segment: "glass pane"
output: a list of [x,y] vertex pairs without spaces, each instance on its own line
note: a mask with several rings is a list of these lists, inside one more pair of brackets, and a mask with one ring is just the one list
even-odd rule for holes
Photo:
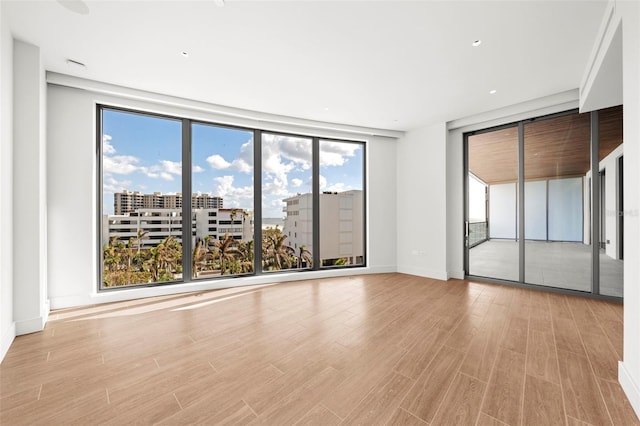
[[192,277],[196,279],[209,278],[222,275],[237,275],[254,273],[254,237],[253,142],[253,131],[233,129],[203,124],[192,124],[192,220],[193,232],[192,255]]
[[102,203],[103,209],[101,245],[102,249],[103,268],[101,288],[182,280],[182,262],[181,127],[181,121],[105,109],[102,112]]
[[624,256],[623,247],[624,210],[623,187],[623,125],[622,106],[605,109],[599,112],[599,163],[601,183],[600,188],[600,257],[600,294],[623,297],[623,260]]
[[525,282],[533,284],[584,291],[591,291],[591,247],[589,237],[591,220],[589,199],[590,165],[590,115],[576,113],[527,123],[524,127],[525,218]]
[[321,266],[333,266],[364,265],[364,222],[363,185],[364,179],[363,156],[364,144],[334,141],[320,141],[320,254]]
[[312,196],[312,140],[309,138],[263,133],[262,141],[262,271],[273,271],[290,269],[311,268],[313,237]]
[[468,216],[469,220],[467,245],[470,275],[517,281],[519,277],[517,185],[518,175],[518,127],[513,127],[469,136],[468,141]]

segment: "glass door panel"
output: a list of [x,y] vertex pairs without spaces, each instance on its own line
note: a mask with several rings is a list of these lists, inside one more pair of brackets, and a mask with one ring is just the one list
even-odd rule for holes
[[469,136],[467,142],[468,167],[467,186],[467,247],[468,275],[515,281],[519,280],[518,223],[518,130],[516,126]]
[[524,123],[524,159],[525,195],[524,199],[525,257],[525,283],[585,291],[591,291],[591,260],[592,254],[590,234],[591,224],[591,213],[589,200],[590,158],[590,115],[575,113]]

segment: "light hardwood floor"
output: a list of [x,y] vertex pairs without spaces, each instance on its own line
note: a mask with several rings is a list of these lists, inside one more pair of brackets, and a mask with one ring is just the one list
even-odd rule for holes
[[17,337],[0,367],[0,421],[1,425],[36,424],[202,424],[335,425],[339,424],[462,425],[640,425],[617,381],[617,362],[622,356],[622,305],[483,283],[453,280],[445,282],[399,274],[379,274],[317,280],[162,297],[53,312],[44,332]]

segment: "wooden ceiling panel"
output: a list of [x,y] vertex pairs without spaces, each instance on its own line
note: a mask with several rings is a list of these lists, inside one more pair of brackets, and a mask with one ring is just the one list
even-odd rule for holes
[[486,183],[510,182],[517,181],[518,173],[518,127],[513,127],[475,135],[469,137],[468,151],[469,167],[469,171]]
[[[525,151],[525,179],[530,180],[577,176],[584,176],[590,168],[590,113],[580,114],[576,113],[547,119],[542,119],[524,123]],[[491,184],[517,181],[518,147],[517,126],[469,136],[469,171],[485,182]],[[599,119],[599,131],[600,143],[599,156],[601,160],[622,143],[622,106],[600,110]]]

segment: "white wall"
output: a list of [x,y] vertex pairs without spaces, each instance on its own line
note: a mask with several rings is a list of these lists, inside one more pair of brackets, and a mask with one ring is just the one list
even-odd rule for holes
[[447,259],[446,264],[448,276],[451,278],[464,279],[464,273],[463,255],[464,245],[464,207],[463,184],[464,179],[463,148],[463,132],[460,128],[448,131],[446,141],[446,197],[447,215],[446,228],[447,252],[446,250]]
[[547,180],[540,180],[538,181],[531,181],[525,182],[525,239],[540,240],[547,240]]
[[13,320],[13,214],[12,203],[5,201],[13,199],[13,73],[13,39],[2,12],[3,6],[0,2],[0,201],[0,253],[0,361],[4,357],[15,336],[15,324]]
[[629,260],[624,263],[624,292],[625,298],[624,321],[624,355],[619,371],[620,382],[637,414],[640,418],[640,264],[637,260],[640,256],[640,122],[640,53],[640,3],[635,1],[617,1],[617,12],[622,16],[623,34],[623,66],[624,144],[625,156],[624,177],[625,227],[624,250],[625,258]]
[[[209,112],[117,97],[73,88],[50,84],[48,90],[48,237],[48,272],[49,294],[52,308],[58,308],[180,292],[299,279],[303,277],[298,273],[285,273],[274,275],[204,281],[151,288],[143,288],[97,293],[96,282],[98,263],[96,252],[97,242],[96,191],[96,128],[95,115],[96,103],[101,103],[216,122],[222,118]],[[367,185],[368,267],[360,269],[336,270],[305,273],[303,278],[396,271],[396,212],[395,208],[396,186],[396,143],[394,138],[368,137],[366,149],[368,178]],[[290,132],[303,131],[323,137],[339,137],[363,140],[364,136],[312,129],[303,130],[283,127],[279,130]],[[73,230],[74,238],[69,238],[69,230]],[[255,127],[265,124],[254,122]],[[252,124],[244,120],[243,125]]]
[[367,145],[368,162],[366,167],[367,185],[366,199],[367,209],[367,226],[369,230],[367,251],[368,263],[374,270],[394,272],[397,270],[397,239],[390,236],[399,234],[398,221],[402,220],[397,211],[397,203],[398,185],[396,169],[397,165],[397,146],[398,142],[395,138],[383,137],[378,136],[371,139],[371,143]]
[[583,242],[583,178],[579,177],[577,178],[551,179],[548,182],[548,228],[549,240],[554,241],[564,241]]
[[[17,335],[43,330],[48,314],[46,275],[47,268],[46,255],[46,201],[47,197],[46,182],[46,140],[45,136],[46,118],[46,91],[45,74],[39,47],[14,39],[13,52],[13,161],[15,166],[13,170],[13,227],[14,231],[13,246],[13,278],[15,284],[13,290],[13,309]],[[14,234],[19,229],[19,235]]]
[[468,192],[469,216],[469,222],[483,222],[487,220],[487,185],[483,182],[471,174],[469,174],[468,184],[469,186]]
[[516,239],[517,231],[517,183],[506,183],[504,184],[497,184],[489,185],[489,239]]
[[447,280],[447,231],[446,128],[445,122],[410,131],[398,141],[398,155],[397,210],[398,226],[397,239],[398,243],[397,258],[399,272]]

